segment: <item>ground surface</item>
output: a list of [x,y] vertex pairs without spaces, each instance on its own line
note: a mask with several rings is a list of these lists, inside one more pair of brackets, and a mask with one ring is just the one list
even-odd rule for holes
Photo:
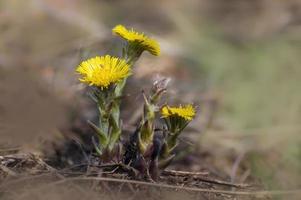
[[[74,195],[73,190],[79,195],[96,196],[102,196],[108,198],[138,199],[147,194],[147,198],[151,199],[166,198],[169,196],[177,197],[177,193],[182,196],[189,199],[232,199],[235,197],[240,197],[240,199],[251,199],[257,197],[261,199],[268,199],[269,195],[252,193],[260,187],[255,185],[241,184],[236,184],[225,181],[207,171],[199,172],[193,172],[169,170],[165,170],[161,175],[157,183],[143,180],[135,180],[125,172],[121,173],[117,164],[95,165],[86,166],[84,165],[76,165],[63,169],[56,169],[46,164],[41,157],[33,154],[24,154],[18,153],[16,154],[5,155],[0,157],[1,181],[1,196],[5,199],[27,199],[38,198],[45,195],[49,198],[53,198],[49,191],[69,193]],[[58,195],[59,199],[64,197]]]

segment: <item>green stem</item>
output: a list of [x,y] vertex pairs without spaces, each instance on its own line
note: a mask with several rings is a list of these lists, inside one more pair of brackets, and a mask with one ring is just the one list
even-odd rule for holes
[[177,145],[177,141],[179,134],[180,133],[172,133],[168,138],[167,140],[168,150],[170,153]]

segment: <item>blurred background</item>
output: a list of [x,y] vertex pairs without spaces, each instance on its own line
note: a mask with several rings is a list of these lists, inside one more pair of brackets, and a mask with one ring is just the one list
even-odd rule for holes
[[[136,65],[134,79],[141,82],[152,79],[155,74],[165,75],[172,78],[169,102],[194,102],[199,108],[199,117],[192,123],[191,127],[198,142],[197,146],[202,153],[198,160],[207,167],[226,174],[234,181],[243,182],[250,176],[258,178],[268,189],[296,189],[301,187],[301,16],[301,0],[185,0],[143,1],[137,0],[0,0],[0,88],[1,92],[0,119],[1,142],[5,146],[18,141],[26,143],[34,138],[25,134],[42,133],[46,135],[53,133],[52,128],[64,120],[66,105],[77,106],[76,101],[82,88],[78,83],[74,70],[81,60],[88,57],[107,53],[118,54],[121,40],[111,35],[111,30],[117,23],[143,31],[160,42],[162,50],[161,57],[153,57],[145,52]],[[9,123],[11,128],[22,126],[17,135],[4,128]],[[136,86],[130,92],[137,95],[142,89]],[[30,123],[42,125],[35,129],[28,128]]]

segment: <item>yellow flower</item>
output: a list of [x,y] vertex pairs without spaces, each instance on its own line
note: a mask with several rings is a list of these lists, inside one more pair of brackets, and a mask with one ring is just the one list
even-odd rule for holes
[[160,48],[159,43],[155,40],[150,38],[143,33],[136,32],[134,29],[129,30],[122,25],[118,25],[113,28],[112,32],[118,35],[129,42],[137,42],[137,43],[143,50],[147,50],[148,51],[152,54],[156,56],[160,55]]
[[191,120],[194,118],[196,112],[193,106],[189,104],[183,107],[181,106],[177,107],[173,107],[165,106],[161,109],[161,113],[164,119],[165,118],[172,116],[178,116],[190,121]]
[[98,56],[87,60],[82,62],[77,68],[76,71],[77,72],[82,75],[82,78],[78,79],[82,82],[87,84],[96,86],[102,88],[100,89],[106,88],[111,84],[116,83],[127,77],[131,74],[130,67],[125,60],[115,57],[113,57],[109,55],[105,55],[100,57]]

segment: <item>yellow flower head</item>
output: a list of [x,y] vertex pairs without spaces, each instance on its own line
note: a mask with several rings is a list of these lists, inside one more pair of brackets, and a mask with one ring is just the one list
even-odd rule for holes
[[112,32],[118,35],[129,42],[137,42],[143,50],[147,50],[148,51],[152,54],[156,56],[160,55],[160,48],[159,43],[155,40],[150,38],[143,33],[136,32],[134,29],[129,30],[122,25],[118,25],[113,28]]
[[189,121],[193,119],[195,115],[196,112],[193,106],[189,104],[183,107],[181,106],[177,107],[173,107],[165,106],[161,109],[161,113],[164,119],[165,118],[172,116],[178,116],[184,118],[184,119]]
[[87,84],[96,86],[102,88],[100,89],[107,88],[111,83],[116,83],[127,77],[131,74],[130,67],[125,60],[115,57],[113,57],[109,55],[105,55],[100,57],[98,56],[87,60],[82,62],[77,68],[76,71],[77,72],[82,75],[82,78],[78,79],[82,82]]

